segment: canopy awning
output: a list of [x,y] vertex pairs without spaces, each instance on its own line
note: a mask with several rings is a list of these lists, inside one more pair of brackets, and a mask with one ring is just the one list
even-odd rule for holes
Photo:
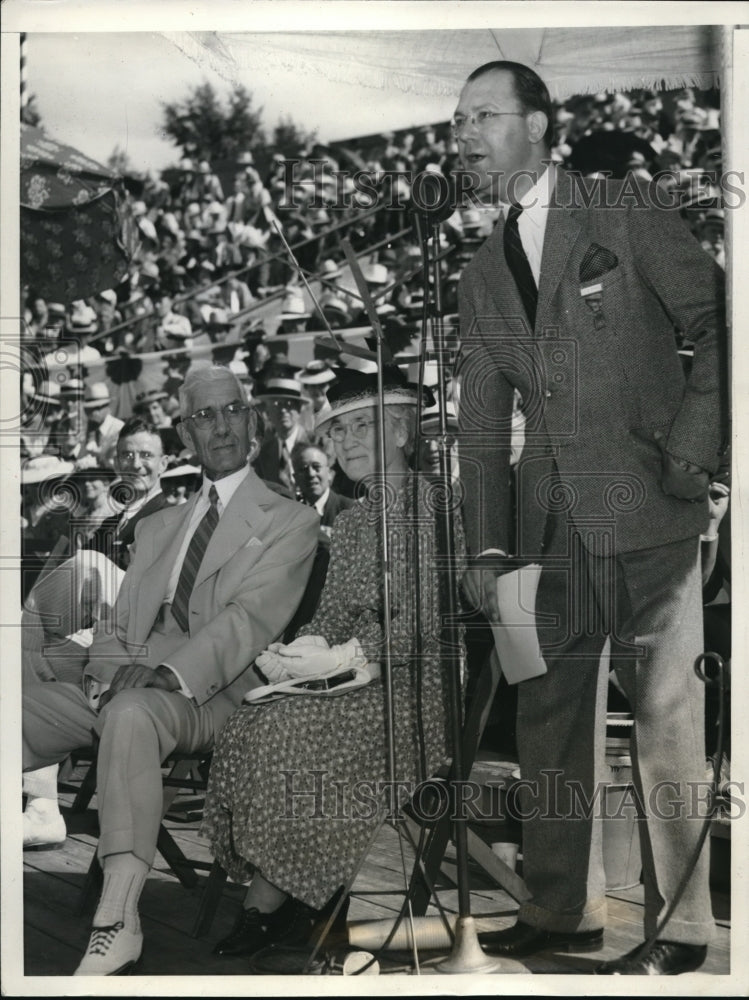
[[672,89],[682,86],[713,87],[720,81],[720,27],[706,25],[637,26],[506,29],[291,32],[243,33],[222,32],[166,33],[186,55],[208,62],[213,69],[229,80],[238,69],[286,68],[300,78],[314,75],[367,88],[433,96],[457,94],[469,73],[484,62],[502,58],[530,65],[545,80],[553,98],[561,100],[574,95],[635,88]]

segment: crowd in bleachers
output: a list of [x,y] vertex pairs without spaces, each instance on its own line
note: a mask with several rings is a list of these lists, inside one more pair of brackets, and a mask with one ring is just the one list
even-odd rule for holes
[[[32,288],[25,288],[23,333],[30,361],[22,378],[23,551],[37,560],[48,554],[65,515],[79,518],[78,537],[85,540],[105,514],[115,469],[116,436],[122,421],[136,413],[146,417],[160,431],[168,461],[173,498],[184,500],[193,480],[180,481],[179,467],[195,467],[173,427],[178,409],[177,391],[190,367],[216,361],[230,365],[246,385],[249,398],[263,399],[269,378],[294,379],[306,361],[326,359],[335,368],[338,359],[309,335],[326,330],[361,330],[363,344],[372,332],[340,243],[348,238],[357,255],[393,353],[415,352],[420,335],[424,294],[420,250],[405,209],[413,176],[427,170],[450,176],[457,167],[457,146],[446,123],[411,131],[370,136],[335,146],[314,146],[293,165],[272,149],[247,150],[217,173],[208,159],[182,160],[177,168],[128,179],[141,244],[124,283],[79,302],[48,302]],[[656,181],[678,198],[681,211],[705,248],[724,267],[724,213],[720,191],[721,147],[719,114],[710,94],[685,90],[674,93],[601,94],[574,98],[557,107],[554,160],[590,175],[604,171]],[[443,313],[456,313],[459,270],[493,228],[497,210],[469,204],[458,208],[443,225],[440,239]],[[324,397],[325,385],[305,385],[294,421],[310,432],[314,410],[309,393]],[[315,293],[320,315],[283,243],[288,244]],[[291,462],[288,474],[270,473],[281,486],[295,489]],[[270,420],[267,434],[274,443],[279,424]],[[263,456],[276,447],[265,442]],[[68,490],[50,488],[67,482]]]

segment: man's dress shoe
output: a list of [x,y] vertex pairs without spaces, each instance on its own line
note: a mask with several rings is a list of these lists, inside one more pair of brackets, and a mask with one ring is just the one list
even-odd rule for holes
[[123,975],[129,972],[138,960],[142,952],[143,936],[141,932],[135,933],[127,930],[121,921],[111,926],[93,927],[86,953],[75,972],[74,976],[106,976]]
[[640,945],[620,958],[615,960],[603,963],[595,971],[595,975],[676,975],[696,970],[704,963],[707,951],[707,945],[695,945],[657,940],[650,951],[643,956],[639,954],[642,949]]
[[519,921],[510,928],[494,932],[483,932],[478,935],[481,944],[489,954],[513,957],[529,956],[544,951],[584,952],[598,950],[603,944],[603,930],[598,930],[583,932],[560,932],[543,930]]

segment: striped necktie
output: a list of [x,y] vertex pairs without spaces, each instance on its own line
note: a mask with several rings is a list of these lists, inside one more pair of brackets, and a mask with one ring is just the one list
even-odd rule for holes
[[281,484],[292,490],[295,488],[295,476],[290,451],[286,443],[282,441],[281,446],[281,451],[279,473],[279,479]]
[[212,485],[209,492],[210,507],[198,525],[189,543],[179,578],[172,605],[172,614],[177,623],[184,632],[189,631],[188,620],[189,601],[197,575],[211,537],[219,521],[218,504],[218,495],[215,485]]
[[503,237],[505,258],[514,279],[525,309],[532,331],[535,326],[538,291],[529,262],[521,241],[518,228],[518,218],[523,210],[521,206],[515,204],[510,207],[504,229]]

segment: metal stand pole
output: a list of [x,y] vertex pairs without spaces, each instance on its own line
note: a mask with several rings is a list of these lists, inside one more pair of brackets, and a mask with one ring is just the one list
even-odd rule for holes
[[[429,261],[428,241],[423,246],[425,257],[425,299],[429,289],[428,275],[430,262],[433,267],[434,302],[432,312],[433,345],[437,359],[439,423],[438,449],[442,500],[437,515],[438,559],[444,568],[445,582],[444,590],[446,620],[443,630],[443,639],[450,662],[451,737],[453,753],[450,781],[456,851],[459,913],[452,953],[434,967],[434,971],[451,974],[488,973],[502,970],[503,963],[485,953],[478,940],[475,923],[470,911],[470,881],[468,867],[467,823],[463,790],[466,779],[462,756],[462,695],[457,624],[458,604],[456,588],[452,477],[448,431],[444,368],[447,349],[442,311],[440,260]],[[432,222],[430,237],[437,259],[439,244],[439,222]]]

